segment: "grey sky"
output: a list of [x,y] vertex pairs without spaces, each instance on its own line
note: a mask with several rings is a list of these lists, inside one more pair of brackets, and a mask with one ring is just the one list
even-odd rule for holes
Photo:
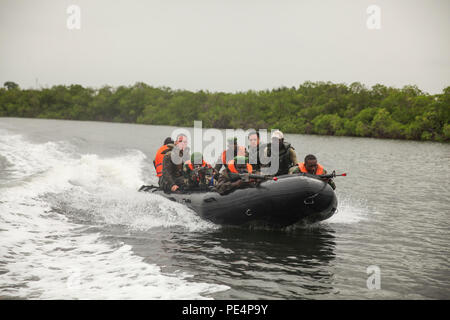
[[[269,89],[281,86],[296,86],[307,80],[349,83],[359,81],[369,86],[378,83],[398,87],[413,83],[429,93],[438,93],[450,83],[450,0],[336,0],[332,1],[242,0],[129,0],[125,1],[75,0],[44,1],[0,0],[0,83],[11,80],[26,88],[35,86],[37,77],[40,85],[69,84],[78,83],[86,86],[127,85],[142,81],[154,86],[167,86],[178,89],[221,91],[236,91]],[[81,8],[81,30],[70,30],[66,27],[67,7],[73,3]],[[371,3],[381,7],[381,30],[369,30],[366,25],[368,17],[366,10]]]

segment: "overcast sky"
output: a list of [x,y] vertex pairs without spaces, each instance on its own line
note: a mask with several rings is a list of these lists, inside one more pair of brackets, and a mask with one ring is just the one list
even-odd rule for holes
[[[177,89],[221,91],[236,91],[268,89],[284,86],[297,86],[305,81],[329,81],[348,84],[359,81],[369,86],[378,83],[398,87],[413,83],[428,93],[437,93],[450,84],[450,0],[329,0],[159,0],[113,0],[56,0],[52,1],[30,0],[0,0],[0,83],[15,81],[23,88],[61,84],[80,84],[91,87],[126,85],[141,81],[154,86],[167,86]],[[81,29],[67,29],[67,8],[73,3],[81,8]],[[381,30],[371,30],[366,25],[370,15],[365,11],[372,3],[381,9]]]

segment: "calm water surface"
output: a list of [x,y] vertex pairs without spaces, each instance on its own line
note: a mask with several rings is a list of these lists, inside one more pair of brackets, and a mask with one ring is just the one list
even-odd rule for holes
[[[165,137],[171,134],[174,127],[31,119],[0,118],[0,298],[59,299],[123,298],[128,299],[394,299],[450,299],[449,242],[449,214],[450,144],[339,137],[327,137],[287,134],[286,139],[293,144],[300,159],[312,152],[327,169],[348,173],[348,177],[336,179],[339,211],[334,217],[317,225],[306,227],[295,226],[282,230],[254,230],[220,227],[199,218],[189,209],[158,196],[135,192],[140,185],[157,182],[152,163],[155,152]],[[380,271],[380,290],[368,290],[368,266],[378,266]]]

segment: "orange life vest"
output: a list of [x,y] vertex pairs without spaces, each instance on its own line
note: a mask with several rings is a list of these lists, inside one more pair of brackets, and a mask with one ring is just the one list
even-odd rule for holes
[[163,145],[163,146],[159,148],[156,154],[155,158],[153,162],[156,170],[157,176],[157,177],[161,177],[162,175],[163,163],[163,159],[165,155],[161,153],[169,148],[168,147],[167,145]]
[[[228,169],[233,173],[239,173],[236,168],[235,165],[235,164],[234,160],[230,160],[228,163]],[[246,163],[248,173],[252,173],[252,167],[251,165],[247,163],[247,165]]]
[[[245,156],[245,147],[241,146],[238,146],[237,149],[237,156]],[[224,150],[222,154],[222,164],[226,164],[227,163],[226,154],[227,150]]]
[[[193,170],[194,170],[194,165],[190,162],[192,161],[188,160],[184,163],[187,164],[190,169]],[[202,163],[201,167],[206,167],[211,168],[211,167],[208,163],[203,160],[202,159]]]
[[[320,175],[324,174],[324,170],[323,166],[321,166],[318,162],[317,165],[317,169],[315,175]],[[308,172],[305,166],[304,162],[300,163],[298,163],[298,166],[301,172],[305,173],[309,173]]]

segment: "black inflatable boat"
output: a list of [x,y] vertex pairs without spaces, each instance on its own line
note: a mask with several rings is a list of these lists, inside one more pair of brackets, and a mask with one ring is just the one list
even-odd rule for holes
[[140,190],[154,193],[183,204],[195,211],[199,216],[214,223],[224,225],[259,225],[273,227],[283,227],[298,223],[310,224],[330,218],[337,210],[337,200],[334,190],[326,183],[321,180],[305,174],[279,176],[276,181],[272,180],[264,181],[256,187],[242,189],[238,189],[226,195],[221,195],[215,192],[165,193],[156,187],[142,186]]

